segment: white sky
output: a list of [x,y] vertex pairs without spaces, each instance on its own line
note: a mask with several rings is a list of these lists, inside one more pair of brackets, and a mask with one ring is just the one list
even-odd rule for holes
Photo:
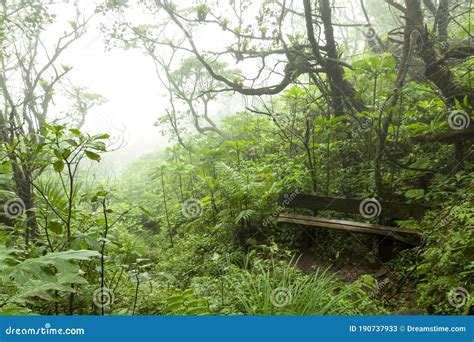
[[92,108],[87,117],[84,129],[91,132],[101,132],[106,131],[116,136],[123,131],[127,145],[113,153],[113,158],[121,167],[122,161],[127,162],[134,159],[140,155],[154,150],[165,145],[167,141],[159,132],[159,128],[153,126],[156,120],[163,112],[166,105],[166,99],[158,95],[161,88],[155,73],[152,61],[137,50],[128,50],[114,49],[107,51],[102,35],[95,21],[84,36],[65,51],[62,60],[73,68],[69,75],[73,84],[88,87],[89,91],[100,94],[108,100],[105,104]]
[[[83,129],[91,133],[101,133],[106,132],[115,137],[121,136],[125,139],[126,145],[115,151],[104,156],[108,170],[112,167],[118,169],[142,155],[151,152],[169,145],[168,138],[161,135],[160,128],[153,126],[158,118],[163,115],[168,104],[168,99],[162,96],[166,92],[156,74],[153,61],[138,50],[132,49],[127,50],[116,48],[108,50],[104,40],[104,36],[99,27],[100,23],[112,24],[114,18],[110,15],[103,16],[99,14],[93,19],[88,28],[87,33],[65,50],[60,61],[74,68],[67,74],[73,85],[87,87],[89,92],[100,94],[108,100],[105,104],[91,109],[86,118],[86,122]],[[65,6],[56,11],[58,23],[48,32],[47,36],[53,43],[63,31],[65,23],[75,16],[70,7]],[[213,117],[227,115],[242,109],[241,98],[234,96],[231,107],[228,102],[212,105]],[[216,32],[200,37],[199,43],[204,45],[215,44]],[[133,9],[134,20],[146,21],[148,17],[142,13],[140,7]],[[56,101],[58,111],[64,111],[64,99],[60,99],[58,94]]]
[[[86,119],[85,130],[92,133],[106,132],[116,137],[122,134],[127,145],[103,157],[108,163],[113,162],[115,168],[119,168],[143,154],[168,146],[168,138],[162,136],[159,128],[154,126],[157,118],[164,114],[169,101],[161,96],[164,90],[156,75],[152,60],[136,49],[125,50],[118,48],[107,51],[104,36],[99,27],[99,23],[111,24],[115,19],[108,14],[104,16],[97,14],[90,24],[87,33],[64,51],[60,62],[74,67],[68,75],[73,85],[87,87],[88,91],[102,95],[108,100],[104,105],[92,108]],[[53,43],[62,32],[68,20],[74,18],[72,7],[67,5],[59,5],[57,12],[57,22],[47,36]],[[226,39],[224,32],[214,30],[201,31],[197,42],[199,46],[211,49],[215,44],[222,45],[222,41]],[[233,100],[213,106],[214,117],[233,113],[243,109],[241,97],[234,96]],[[143,24],[149,18],[142,12],[143,8],[138,6],[131,8],[133,19]],[[94,6],[91,0],[79,0],[82,6]],[[257,67],[254,65],[241,65],[237,66],[249,71]],[[63,102],[58,95],[56,101],[58,110],[61,111]]]
[[93,108],[87,118],[85,129],[95,131],[108,130],[125,132],[125,138],[128,142],[124,150],[133,151],[140,153],[149,152],[163,144],[159,136],[159,129],[153,126],[157,118],[166,105],[163,98],[158,95],[159,87],[151,61],[137,51],[130,50],[126,51],[116,50],[105,52],[102,42],[92,37],[88,45],[84,44],[78,45],[70,51],[71,57],[67,59],[74,67],[71,77],[77,84],[84,85],[107,98],[108,102],[101,106]]

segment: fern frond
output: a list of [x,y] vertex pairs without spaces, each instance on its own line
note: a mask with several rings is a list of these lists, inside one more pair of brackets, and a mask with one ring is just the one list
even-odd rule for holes
[[247,209],[241,211],[236,218],[235,221],[236,224],[241,222],[242,221],[246,221],[248,222],[256,213],[256,211],[252,209]]

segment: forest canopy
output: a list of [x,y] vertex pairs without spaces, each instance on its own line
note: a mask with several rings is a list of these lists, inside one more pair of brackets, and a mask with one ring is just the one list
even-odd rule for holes
[[[325,0],[137,1],[117,0],[89,1],[4,0],[0,4],[0,240],[0,315],[278,315],[473,314],[474,306],[474,111],[472,0]],[[106,69],[99,59],[93,67],[73,58],[74,46],[92,37],[100,41],[105,57],[141,55],[142,66],[131,62],[119,65],[111,82],[131,95],[124,99],[134,111],[126,114],[129,120],[144,124],[146,115],[134,95],[147,87],[147,82],[128,83],[124,73],[145,69],[155,82],[149,110],[154,113],[153,138],[162,146],[150,153],[140,153],[121,170],[111,162],[127,146],[126,134],[145,134],[126,127],[118,133],[96,115],[121,95],[112,92],[111,99],[93,90],[95,83],[79,78],[82,68]]]

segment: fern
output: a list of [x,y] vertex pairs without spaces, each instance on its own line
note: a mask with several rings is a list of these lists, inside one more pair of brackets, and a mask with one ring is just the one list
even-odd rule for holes
[[231,195],[236,195],[241,193],[246,184],[244,177],[231,167],[222,162],[216,163],[216,168],[221,175],[226,181],[225,185],[229,188]]
[[170,291],[170,295],[167,300],[165,311],[166,314],[177,315],[207,315],[211,314],[207,301],[202,299],[198,298],[192,289],[189,289],[184,291],[180,290],[176,290]]
[[31,310],[29,309],[10,304],[8,304],[0,308],[0,315],[5,316],[19,316],[32,315]]
[[58,211],[62,213],[66,212],[68,203],[68,200],[63,189],[61,184],[50,177],[46,178],[42,178],[37,181],[37,186],[41,192],[50,204]]
[[0,282],[6,283],[12,283],[16,285],[17,291],[7,302],[23,303],[27,302],[27,298],[38,297],[48,300],[52,300],[50,294],[52,291],[69,292],[73,291],[70,285],[75,284],[87,284],[86,279],[82,277],[82,272],[77,262],[90,260],[100,255],[98,252],[88,250],[70,251],[51,253],[45,255],[37,258],[28,259],[21,261],[17,254],[17,250],[0,247]]
[[236,218],[235,221],[236,224],[240,223],[242,221],[246,221],[248,222],[256,213],[256,211],[252,209],[247,209],[241,211]]

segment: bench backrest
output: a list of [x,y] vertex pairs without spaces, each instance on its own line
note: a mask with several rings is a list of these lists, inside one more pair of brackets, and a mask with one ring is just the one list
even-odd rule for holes
[[[373,209],[377,209],[377,204],[367,199],[362,205],[363,199],[350,199],[331,197],[318,196],[314,195],[286,192],[281,195],[280,204],[282,207],[308,209],[318,211],[323,211],[327,210],[361,215],[361,207],[364,203],[367,206],[371,205]],[[427,207],[419,204],[393,202],[377,201],[380,205],[377,216],[395,219],[406,219],[413,218],[418,220],[422,219]]]

